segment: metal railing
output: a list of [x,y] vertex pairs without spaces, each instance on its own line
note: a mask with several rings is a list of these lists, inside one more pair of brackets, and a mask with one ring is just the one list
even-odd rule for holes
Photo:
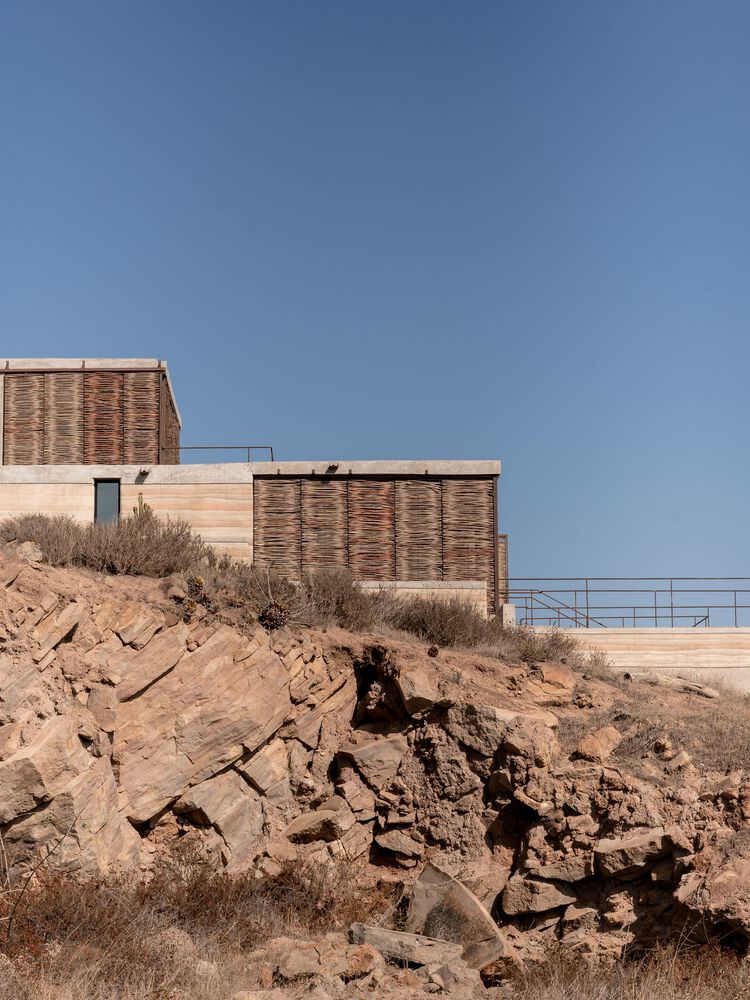
[[538,626],[599,628],[616,627],[669,627],[750,626],[750,577],[581,577],[577,578],[509,578],[508,601],[516,605],[518,623]]
[[251,461],[251,454],[255,451],[267,451],[269,454],[269,461],[275,461],[273,447],[269,445],[234,445],[230,446],[220,445],[216,446],[210,445],[202,445],[200,446],[180,446],[179,449],[167,449],[168,453],[172,453],[178,450],[180,455],[184,452],[193,451],[240,451],[245,453],[247,463]]

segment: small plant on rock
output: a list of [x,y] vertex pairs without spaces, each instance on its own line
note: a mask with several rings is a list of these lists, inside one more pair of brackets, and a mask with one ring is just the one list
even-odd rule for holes
[[291,615],[289,605],[275,601],[271,601],[262,609],[258,617],[259,623],[266,631],[273,631],[281,628],[289,622]]

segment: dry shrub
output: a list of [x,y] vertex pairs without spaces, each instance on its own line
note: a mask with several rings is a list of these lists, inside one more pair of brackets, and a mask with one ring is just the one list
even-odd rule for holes
[[5,541],[34,542],[53,566],[84,566],[100,572],[160,577],[198,566],[208,558],[208,548],[184,521],[160,520],[147,506],[130,516],[113,523],[82,524],[64,516],[51,517],[35,514],[28,514],[5,520],[0,526],[0,538]]
[[375,593],[367,593],[358,586],[348,570],[341,568],[305,574],[302,583],[302,603],[308,610],[308,617],[311,623],[320,625],[335,624],[353,631],[367,631],[373,628],[377,620],[383,616],[386,605],[390,603],[387,591],[382,590]]
[[734,954],[713,946],[693,950],[671,945],[657,948],[641,961],[624,961],[605,968],[568,954],[561,948],[544,964],[532,968],[515,980],[513,996],[517,1000],[591,1000],[739,1000],[750,987],[750,968]]
[[[229,876],[185,859],[160,866],[149,881],[133,879],[77,880],[69,876],[42,873],[19,907],[11,940],[0,944],[13,965],[0,962],[0,1000],[36,1000],[45,995],[56,998],[70,995],[78,1000],[131,1000],[136,997],[163,1000],[174,995],[225,998],[241,987],[251,988],[258,967],[251,951],[274,937],[290,935],[304,940],[347,927],[355,920],[372,921],[392,902],[389,894],[364,884],[352,862],[315,865],[288,864],[275,877]],[[211,989],[197,977],[197,962],[207,958],[215,962],[219,971]],[[0,927],[7,927],[8,901],[0,901]],[[195,947],[184,949],[185,934]],[[4,991],[6,979],[16,992]]]
[[421,598],[400,599],[386,586],[374,592],[363,591],[346,568],[331,568],[304,574],[301,582],[294,582],[275,570],[262,569],[218,554],[182,521],[158,518],[146,504],[131,515],[111,524],[81,524],[68,517],[31,514],[9,519],[0,524],[0,540],[36,543],[52,566],[83,566],[100,572],[160,577],[176,574],[201,580],[201,600],[214,611],[231,610],[235,623],[255,625],[261,615],[272,624],[337,625],[355,632],[394,629],[440,647],[472,649],[483,654],[510,660],[538,661],[558,659],[574,654],[575,642],[563,633],[550,630],[538,632],[522,627],[504,628],[497,619],[487,619],[477,608],[458,599]]
[[[260,568],[254,565],[218,555],[215,550],[209,549],[206,564],[199,569],[204,588],[214,606],[221,608],[234,608],[246,613],[249,618],[257,618],[258,613],[271,602],[291,608],[291,614],[298,617],[301,605],[299,588],[284,575],[275,570]],[[194,571],[194,567],[183,567],[183,575],[188,575]]]
[[485,617],[477,608],[457,598],[446,600],[420,597],[406,600],[395,599],[387,605],[378,617],[380,623],[415,636],[423,641],[445,647],[475,649],[480,653],[505,659],[532,662],[560,659],[571,654],[576,648],[575,640],[561,632],[547,630],[538,633],[521,626],[510,627],[502,625],[498,619]]
[[750,769],[750,697],[741,693],[711,701],[695,695],[684,695],[668,704],[660,704],[651,688],[634,690],[634,704],[621,707],[622,720],[614,723],[628,733],[616,753],[618,757],[636,759],[653,750],[656,740],[666,738],[671,742],[675,750],[685,749],[696,763],[706,768],[727,772],[739,768]]

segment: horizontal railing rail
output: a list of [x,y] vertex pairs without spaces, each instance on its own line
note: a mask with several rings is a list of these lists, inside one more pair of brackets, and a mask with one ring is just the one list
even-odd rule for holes
[[269,445],[201,445],[199,446],[180,446],[176,449],[164,449],[169,453],[179,453],[191,451],[237,451],[244,452],[248,463],[252,460],[251,457],[253,452],[258,451],[267,451],[269,454],[268,460],[272,462],[275,461],[273,447]]
[[720,626],[729,627],[750,626],[750,577],[536,577],[508,579],[508,601],[516,606],[518,623],[538,626],[599,628],[616,627],[697,627]]

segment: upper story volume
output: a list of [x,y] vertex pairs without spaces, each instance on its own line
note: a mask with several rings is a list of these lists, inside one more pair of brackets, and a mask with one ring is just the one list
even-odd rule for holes
[[166,362],[155,359],[0,359],[0,465],[146,465],[179,463],[181,420],[172,389]]

